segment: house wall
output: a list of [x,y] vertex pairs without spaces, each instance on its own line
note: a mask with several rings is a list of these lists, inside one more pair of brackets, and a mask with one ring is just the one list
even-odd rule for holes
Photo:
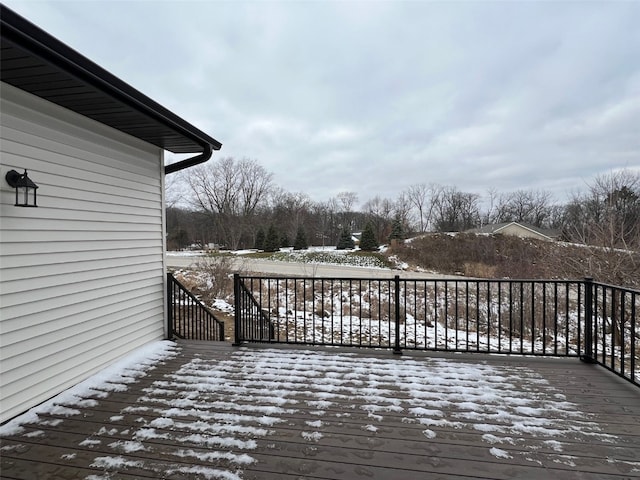
[[[0,174],[0,423],[47,399],[83,379],[141,345],[164,336],[165,288],[163,206],[163,152],[158,148],[3,83],[1,87]],[[7,171],[14,169],[21,173],[25,167],[38,186],[38,208],[14,207],[15,191],[4,181]]]
[[523,238],[534,238],[548,240],[548,238],[532,230],[528,229],[516,224],[510,224],[495,232],[505,235],[509,235],[516,236]]

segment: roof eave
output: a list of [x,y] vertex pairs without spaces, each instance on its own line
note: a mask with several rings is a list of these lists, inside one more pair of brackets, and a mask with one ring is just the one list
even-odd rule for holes
[[162,148],[175,153],[201,153],[198,157],[204,156],[207,151],[219,150],[222,144],[151,99],[35,25],[6,7],[0,3],[0,30],[3,38],[33,56],[71,76],[131,109],[144,115],[188,140],[194,146],[182,145],[157,145]]

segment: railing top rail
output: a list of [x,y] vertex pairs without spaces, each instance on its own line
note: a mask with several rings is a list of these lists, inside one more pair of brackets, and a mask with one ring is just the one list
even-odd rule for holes
[[629,288],[631,287],[626,287],[614,285],[609,284],[600,282],[592,281],[593,285],[599,287],[603,287],[609,289],[613,289],[627,293],[636,294],[636,295],[640,295],[640,290]]
[[[452,283],[456,282],[461,283],[469,283],[473,282],[484,283],[536,283],[559,284],[581,284],[586,281],[578,279],[560,279],[556,280],[550,279],[510,279],[506,278],[492,279],[470,277],[412,278],[407,278],[392,272],[388,277],[355,277],[343,276],[339,277],[321,276],[288,275],[239,275],[241,279],[268,280],[321,280],[344,281],[394,281],[397,275],[401,282],[415,282],[438,283],[445,282]],[[623,287],[614,287],[618,289]]]
[[170,280],[175,285],[190,298],[195,301],[199,303],[202,303],[202,301],[190,291],[175,278],[171,272],[167,272],[167,276]]

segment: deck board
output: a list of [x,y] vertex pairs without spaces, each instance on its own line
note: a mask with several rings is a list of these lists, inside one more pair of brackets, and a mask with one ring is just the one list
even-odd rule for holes
[[307,479],[347,480],[360,478],[401,480],[429,478],[456,479],[640,479],[640,390],[602,368],[572,359],[561,359],[411,352],[396,357],[387,351],[259,345],[237,348],[224,343],[180,342],[172,354],[115,390],[110,382],[84,393],[81,404],[67,403],[64,409],[49,409],[34,422],[22,424],[21,430],[0,438],[0,474],[6,479],[127,479],[138,478]]

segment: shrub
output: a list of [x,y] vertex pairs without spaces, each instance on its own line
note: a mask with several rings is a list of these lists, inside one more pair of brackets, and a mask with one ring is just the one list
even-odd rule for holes
[[200,259],[196,264],[196,268],[200,273],[197,282],[197,287],[192,289],[196,294],[200,295],[203,301],[210,304],[214,300],[218,298],[225,298],[233,294],[233,273],[241,273],[241,268],[236,265],[236,258],[230,255],[208,255]]

